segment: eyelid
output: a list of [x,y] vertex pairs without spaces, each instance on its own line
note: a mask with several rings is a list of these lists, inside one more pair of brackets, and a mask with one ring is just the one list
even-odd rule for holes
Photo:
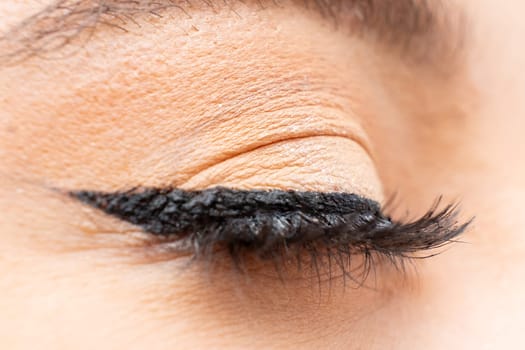
[[368,155],[358,143],[346,137],[336,136],[315,135],[306,137],[296,138],[264,146],[228,159],[205,169],[180,186],[185,189],[196,189],[217,186],[248,189],[255,188],[260,188],[306,191],[341,191],[359,194],[373,199],[379,202],[383,201],[383,192],[381,183],[374,164]]

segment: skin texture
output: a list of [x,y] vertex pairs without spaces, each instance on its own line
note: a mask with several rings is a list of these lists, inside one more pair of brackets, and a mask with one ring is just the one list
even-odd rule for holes
[[[523,227],[525,184],[524,142],[521,134],[525,127],[525,71],[520,67],[525,61],[523,3],[457,0],[453,5],[465,13],[467,32],[456,55],[417,61],[382,43],[336,29],[320,16],[298,5],[264,8],[239,3],[233,10],[196,9],[189,18],[173,11],[161,17],[144,16],[125,33],[101,29],[75,53],[52,59],[35,58],[0,68],[0,294],[0,347],[10,349],[42,348],[57,349],[106,348],[110,349],[235,348],[435,349],[520,348],[524,318],[525,233]],[[241,277],[225,260],[207,268],[188,264],[188,257],[169,254],[161,244],[154,244],[135,227],[106,216],[63,195],[55,189],[94,189],[107,192],[131,187],[168,185],[191,189],[218,186],[354,192],[382,202],[397,192],[395,216],[423,214],[437,196],[461,201],[464,220],[476,215],[475,225],[462,237],[469,244],[458,244],[437,257],[417,262],[403,274],[388,265],[379,265],[365,288],[352,288],[352,282],[324,274],[320,282],[306,271],[291,274],[283,283],[269,266],[254,264],[253,273]],[[0,2],[0,27],[4,32],[42,6],[42,1],[5,2]]]

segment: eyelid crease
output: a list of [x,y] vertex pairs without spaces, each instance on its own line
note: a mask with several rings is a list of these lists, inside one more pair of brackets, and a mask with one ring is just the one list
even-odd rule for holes
[[372,161],[374,160],[369,143],[364,134],[360,133],[353,133],[350,135],[346,132],[343,131],[339,133],[333,132],[323,132],[319,133],[314,131],[305,131],[304,133],[286,137],[281,137],[277,135],[271,139],[256,144],[236,151],[226,155],[219,159],[215,159],[213,163],[209,163],[201,165],[200,168],[195,170],[193,174],[189,177],[181,184],[177,187],[186,188],[186,184],[191,183],[193,179],[197,177],[202,172],[220,164],[249,153],[275,145],[282,144],[289,142],[316,138],[329,137],[335,137],[355,142],[366,154]]

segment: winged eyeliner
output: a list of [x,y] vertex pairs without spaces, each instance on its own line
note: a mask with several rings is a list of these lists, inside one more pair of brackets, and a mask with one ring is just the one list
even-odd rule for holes
[[194,254],[202,254],[221,246],[227,247],[231,253],[237,255],[241,252],[254,253],[261,257],[273,257],[286,251],[298,251],[302,248],[353,253],[357,252],[369,254],[375,252],[392,257],[408,257],[417,252],[441,247],[451,242],[464,231],[468,224],[458,222],[456,206],[450,205],[438,210],[438,205],[433,206],[427,213],[418,219],[408,222],[396,221],[385,215],[376,201],[352,193],[279,190],[242,190],[219,187],[200,190],[184,190],[176,188],[138,188],[126,191],[108,192],[85,190],[69,192],[70,196],[105,213],[140,227],[143,231],[156,236],[168,236],[178,240],[185,240]]

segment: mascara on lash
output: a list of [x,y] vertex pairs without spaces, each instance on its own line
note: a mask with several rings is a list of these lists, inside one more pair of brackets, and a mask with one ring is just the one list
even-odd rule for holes
[[295,247],[311,247],[315,244],[322,244],[325,249],[340,249],[368,253],[375,252],[394,257],[409,256],[413,253],[441,247],[451,242],[466,229],[468,223],[458,223],[456,206],[450,205],[440,210],[435,206],[419,219],[406,223],[393,220],[383,213],[379,204],[372,200],[352,193],[269,190],[242,190],[216,187],[197,191],[191,191],[174,188],[142,188],[119,192],[71,191],[70,196],[107,214],[141,227],[144,231],[157,236],[168,236],[187,241],[195,254],[212,250],[218,246],[226,246],[231,250],[253,252],[262,257],[273,256],[277,252]]

